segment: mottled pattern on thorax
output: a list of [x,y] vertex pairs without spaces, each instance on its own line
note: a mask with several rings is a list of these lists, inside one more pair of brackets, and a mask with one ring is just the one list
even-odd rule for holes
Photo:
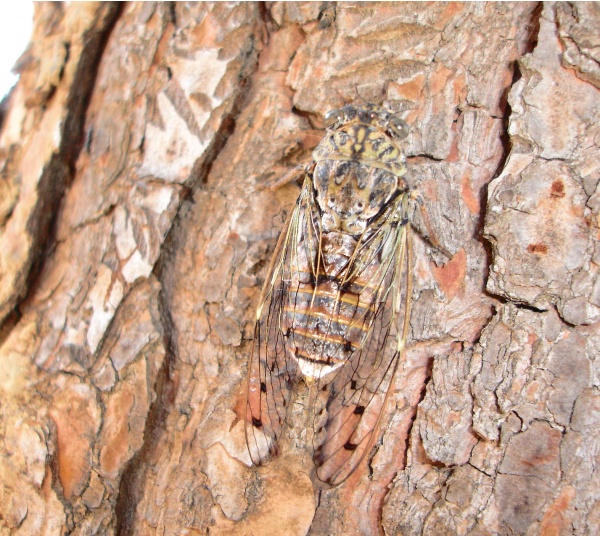
[[358,107],[346,106],[339,111],[344,115],[339,124],[334,124],[328,131],[325,137],[313,152],[313,157],[316,163],[326,160],[348,160],[358,162],[369,166],[386,170],[399,177],[406,173],[405,159],[402,151],[395,139],[390,127],[390,119],[394,116],[385,109],[371,104]]
[[321,214],[322,229],[324,233],[339,231],[349,234],[357,238],[366,230],[369,221],[379,213],[384,205],[399,191],[403,191],[407,188],[403,180],[390,172],[379,168],[352,161],[325,160],[316,164],[313,174],[313,179]]
[[316,164],[313,173],[313,179],[321,214],[323,233],[340,232],[347,233],[357,238],[363,234],[368,227],[369,223],[395,195],[408,190],[407,184],[401,177],[406,173],[405,158],[401,148],[398,132],[394,128],[395,115],[383,108],[369,103],[358,107],[347,106],[336,112],[335,121],[328,130],[326,136],[312,154]]

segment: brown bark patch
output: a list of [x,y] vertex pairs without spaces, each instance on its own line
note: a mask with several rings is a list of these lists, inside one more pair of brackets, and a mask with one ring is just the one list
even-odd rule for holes
[[528,251],[533,254],[546,254],[548,251],[548,246],[544,244],[539,243],[535,243],[527,246],[527,251]]
[[556,179],[558,180],[554,180],[551,186],[551,196],[558,198],[562,198],[565,197],[565,188],[564,183],[560,180]]
[[467,262],[467,258],[465,250],[461,248],[448,263],[442,266],[433,266],[432,269],[434,276],[440,287],[446,295],[449,300],[453,298],[464,290],[464,279],[466,274]]

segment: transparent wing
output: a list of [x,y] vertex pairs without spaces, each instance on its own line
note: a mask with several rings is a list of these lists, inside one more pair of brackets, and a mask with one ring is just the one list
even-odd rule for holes
[[411,274],[407,274],[404,307],[402,307],[402,277],[405,264],[410,264],[409,226],[405,220],[394,225],[389,222],[389,214],[384,214],[377,231],[359,244],[345,274],[347,283],[362,275],[375,257],[382,259],[377,270],[369,278],[371,288],[376,292],[375,311],[367,338],[361,348],[357,349],[333,377],[319,389],[319,398],[315,406],[314,430],[315,443],[314,460],[317,467],[317,475],[320,480],[333,486],[338,485],[348,478],[370,451],[377,436],[378,426],[403,349],[408,330],[410,287]]
[[[246,441],[252,462],[256,465],[266,465],[279,451],[279,441],[285,429],[288,409],[293,389],[299,374],[297,363],[288,350],[282,327],[282,318],[289,295],[288,291],[292,276],[291,272],[298,264],[296,260],[299,247],[314,248],[313,207],[312,186],[307,178],[297,202],[282,231],[267,274],[257,310],[253,344],[248,373],[245,427]],[[310,253],[314,258],[314,250]]]
[[[313,412],[314,440],[314,458],[317,468],[317,476],[324,482],[337,485],[346,480],[370,451],[378,428],[378,424],[402,351],[408,328],[408,306],[401,307],[402,273],[408,250],[408,226],[406,221],[398,221],[398,214],[404,214],[405,195],[394,204],[369,226],[369,231],[359,242],[345,269],[337,278],[341,288],[349,288],[357,280],[375,294],[373,305],[374,315],[369,321],[368,334],[364,342],[336,372],[316,380],[316,400],[309,404]],[[314,281],[319,280],[324,256],[321,247],[320,217],[311,181],[307,175],[302,192],[282,232],[268,272],[258,306],[253,347],[249,367],[245,426],[248,449],[254,465],[264,465],[279,452],[279,441],[286,428],[287,414],[294,388],[300,374],[298,365],[288,348],[289,344],[282,327],[286,308],[293,309],[295,304],[288,303],[291,281],[299,281],[298,266],[308,266]],[[357,331],[365,328],[365,309],[357,303],[355,316],[351,321]],[[342,318],[333,316],[329,319],[332,326],[347,318],[347,311]],[[410,296],[410,277],[407,277],[406,296]],[[404,326],[398,326],[404,316]]]

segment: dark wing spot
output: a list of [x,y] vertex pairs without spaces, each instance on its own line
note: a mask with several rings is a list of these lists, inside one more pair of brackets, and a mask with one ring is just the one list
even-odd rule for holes
[[257,428],[261,428],[262,426],[263,425],[261,420],[253,417],[252,420],[252,424]]
[[261,382],[260,387],[262,393],[266,393],[267,391],[266,385],[265,382]]
[[350,442],[351,441],[347,441],[344,445],[343,447],[345,450],[352,451],[356,450],[356,449],[358,445]]
[[350,385],[350,386],[352,390],[356,390],[357,384],[355,380],[351,380]]
[[365,406],[359,405],[355,407],[354,414],[358,415],[362,415],[363,414],[365,410]]

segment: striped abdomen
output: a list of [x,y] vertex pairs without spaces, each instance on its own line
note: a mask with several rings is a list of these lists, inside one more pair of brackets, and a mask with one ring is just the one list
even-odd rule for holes
[[292,279],[288,290],[282,329],[287,338],[287,347],[297,361],[304,377],[319,378],[338,368],[358,349],[362,347],[371,326],[376,307],[375,298],[369,282],[365,278],[376,269],[379,264],[376,260],[363,271],[360,276],[350,282],[344,282],[343,277],[348,260],[347,252],[332,246],[332,242],[339,242],[339,237],[323,235],[323,250],[330,250],[321,260],[321,265],[317,282],[304,259],[298,261],[302,266],[292,266]]

